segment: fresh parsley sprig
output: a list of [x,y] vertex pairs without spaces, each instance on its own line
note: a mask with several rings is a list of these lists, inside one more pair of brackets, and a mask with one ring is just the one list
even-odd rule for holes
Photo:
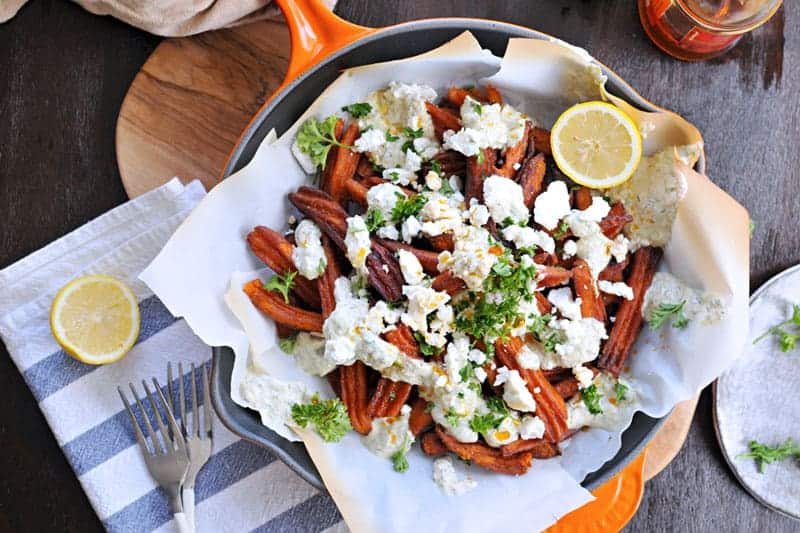
[[293,285],[294,279],[297,275],[297,271],[291,271],[283,275],[275,275],[264,285],[264,289],[269,291],[272,290],[279,292],[283,297],[285,303],[289,304],[289,292]]
[[474,415],[469,424],[471,430],[477,433],[484,434],[493,429],[498,428],[505,418],[505,416],[494,414],[496,413],[489,413],[482,415]]
[[297,339],[296,334],[292,336],[279,339],[278,344],[282,351],[288,354],[293,354]]
[[403,193],[398,192],[396,193],[398,200],[391,212],[392,221],[396,223],[403,221],[409,217],[418,215],[427,202],[426,196],[419,194],[415,195],[409,198]]
[[329,151],[334,146],[338,146],[349,149],[354,147],[340,143],[337,139],[334,132],[338,117],[332,115],[321,121],[313,117],[306,121],[299,129],[296,140],[299,148],[303,153],[307,154],[316,165],[324,169]]
[[302,428],[307,427],[308,423],[312,423],[325,442],[339,442],[348,431],[352,429],[346,406],[337,398],[322,401],[316,393],[308,404],[294,404],[291,408],[291,415],[294,421]]
[[800,328],[800,305],[793,304],[793,309],[792,316],[788,319],[774,326],[753,341],[753,345],[770,335],[775,335],[779,337],[780,348],[782,352],[788,352],[795,349],[797,341],[800,340],[800,335],[786,331],[785,326],[792,326]]
[[676,304],[663,303],[656,309],[652,311],[649,322],[650,327],[653,331],[659,329],[668,318],[673,317],[672,326],[676,328],[682,328],[686,327],[688,323],[688,319],[684,314],[683,310],[686,300]]
[[619,382],[617,382],[614,386],[616,401],[619,402],[626,400],[626,395],[628,390],[627,386]]
[[595,415],[603,413],[600,403],[601,396],[597,389],[596,385],[592,384],[582,390],[582,399],[590,414]]
[[367,228],[370,233],[374,232],[378,229],[383,226],[385,221],[384,219],[383,212],[379,209],[374,207],[370,207],[367,211],[365,218],[365,224]]
[[783,444],[776,446],[769,446],[752,439],[748,445],[750,452],[738,455],[736,459],[751,458],[756,461],[759,473],[763,473],[764,465],[779,461],[791,456],[800,457],[800,444],[795,444],[790,437]]
[[407,471],[409,467],[409,464],[406,455],[410,448],[410,442],[407,436],[403,444],[402,448],[400,449],[391,456],[391,460],[393,464],[393,467],[396,472],[403,473]]
[[363,102],[359,102],[343,107],[342,106],[342,111],[347,112],[353,117],[358,118],[368,115],[372,111],[372,107],[369,103]]
[[569,224],[565,221],[561,221],[559,225],[555,231],[552,235],[553,239],[558,239],[565,235],[569,229]]

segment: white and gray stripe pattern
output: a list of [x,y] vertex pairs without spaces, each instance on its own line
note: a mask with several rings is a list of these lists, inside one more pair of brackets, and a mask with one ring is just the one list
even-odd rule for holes
[[[155,376],[164,384],[167,361],[201,364],[208,361],[211,351],[191,331],[182,319],[177,321],[137,277],[205,193],[197,181],[185,187],[175,179],[168,184],[107,213],[39,251],[0,271],[0,335],[36,398],[66,456],[105,527],[111,532],[172,531],[174,527],[166,498],[148,474],[128,420],[114,388],[118,385]],[[239,439],[215,421],[215,451],[198,477],[196,492],[198,530],[212,532],[269,531],[347,531],[333,502],[296,476],[269,451]],[[76,276],[101,272],[127,281],[139,297],[142,322],[140,336],[134,349],[123,360],[108,366],[93,367],[76,361],[62,351],[50,335],[48,321],[49,305],[58,288]]]

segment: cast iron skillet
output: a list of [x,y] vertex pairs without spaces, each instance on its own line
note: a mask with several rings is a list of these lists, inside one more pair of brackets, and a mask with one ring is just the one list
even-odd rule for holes
[[[222,174],[222,179],[239,170],[249,162],[267,133],[274,128],[279,135],[289,128],[316,98],[345,68],[402,58],[425,52],[442,45],[466,30],[471,31],[484,48],[491,50],[497,56],[503,56],[509,37],[552,39],[549,35],[516,25],[487,20],[455,18],[422,20],[379,29],[370,29],[353,25],[336,17],[316,0],[277,0],[286,17],[292,34],[292,56],[288,73],[283,85],[253,118],[236,145]],[[234,433],[244,439],[268,448],[304,479],[318,489],[325,490],[322,480],[302,443],[289,442],[261,424],[257,413],[237,405],[231,399],[230,384],[234,355],[229,347],[214,347],[213,351],[212,400],[221,421]],[[610,479],[641,453],[643,448],[667,418],[655,419],[637,412],[630,427],[624,432],[620,452],[599,469],[586,477],[582,483],[588,489],[597,488]],[[651,111],[661,111],[639,95],[615,73],[603,67],[608,78],[607,89],[640,109]],[[698,166],[704,171],[702,159]]]

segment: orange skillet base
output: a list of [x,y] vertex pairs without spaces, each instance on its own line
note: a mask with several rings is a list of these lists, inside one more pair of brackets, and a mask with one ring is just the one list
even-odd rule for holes
[[564,516],[555,524],[546,530],[547,533],[613,533],[621,530],[630,520],[636,512],[640,504],[644,488],[644,470],[647,454],[647,448],[623,470],[613,478],[592,493],[596,499]]

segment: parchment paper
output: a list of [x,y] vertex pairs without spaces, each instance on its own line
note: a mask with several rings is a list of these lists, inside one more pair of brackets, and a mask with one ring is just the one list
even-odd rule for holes
[[[247,406],[238,391],[246,372],[266,372],[277,378],[305,383],[324,394],[331,394],[324,380],[307,376],[276,345],[274,326],[242,296],[238,287],[261,267],[246,248],[245,235],[257,224],[282,229],[291,210],[285,195],[309,180],[289,151],[296,130],[310,116],[323,117],[393,81],[425,83],[439,90],[487,78],[503,92],[505,98],[548,128],[562,110],[579,101],[605,98],[602,73],[586,52],[559,42],[512,39],[503,61],[482,50],[472,34],[466,33],[438,49],[418,57],[344,71],[284,136],[265,139],[251,163],[211,191],[142,276],[173,314],[183,317],[207,344],[232,346],[236,354],[232,386],[234,402]],[[323,444],[314,432],[300,434],[349,526],[355,531],[452,530],[538,530],[592,498],[577,482],[614,455],[619,448],[621,433],[594,429],[575,436],[561,458],[536,462],[529,473],[516,479],[472,469],[468,474],[481,483],[474,491],[459,497],[445,497],[431,480],[431,460],[415,450],[408,458],[412,468],[403,476],[393,472],[389,461],[371,455],[353,433],[337,445]],[[630,408],[663,417],[677,401],[689,398],[720,373],[739,355],[747,332],[748,252],[748,218],[744,209],[704,177],[680,163],[676,155],[674,171],[686,174],[690,191],[679,209],[672,240],[666,248],[664,266],[695,288],[712,290],[722,296],[731,307],[725,321],[712,327],[691,326],[681,331],[645,332],[635,348],[630,376],[641,400]],[[673,114],[653,114],[629,110],[647,133],[645,148],[648,154],[671,146],[690,145],[688,163],[702,150],[702,140],[694,127]],[[292,439],[291,429],[269,426]]]

